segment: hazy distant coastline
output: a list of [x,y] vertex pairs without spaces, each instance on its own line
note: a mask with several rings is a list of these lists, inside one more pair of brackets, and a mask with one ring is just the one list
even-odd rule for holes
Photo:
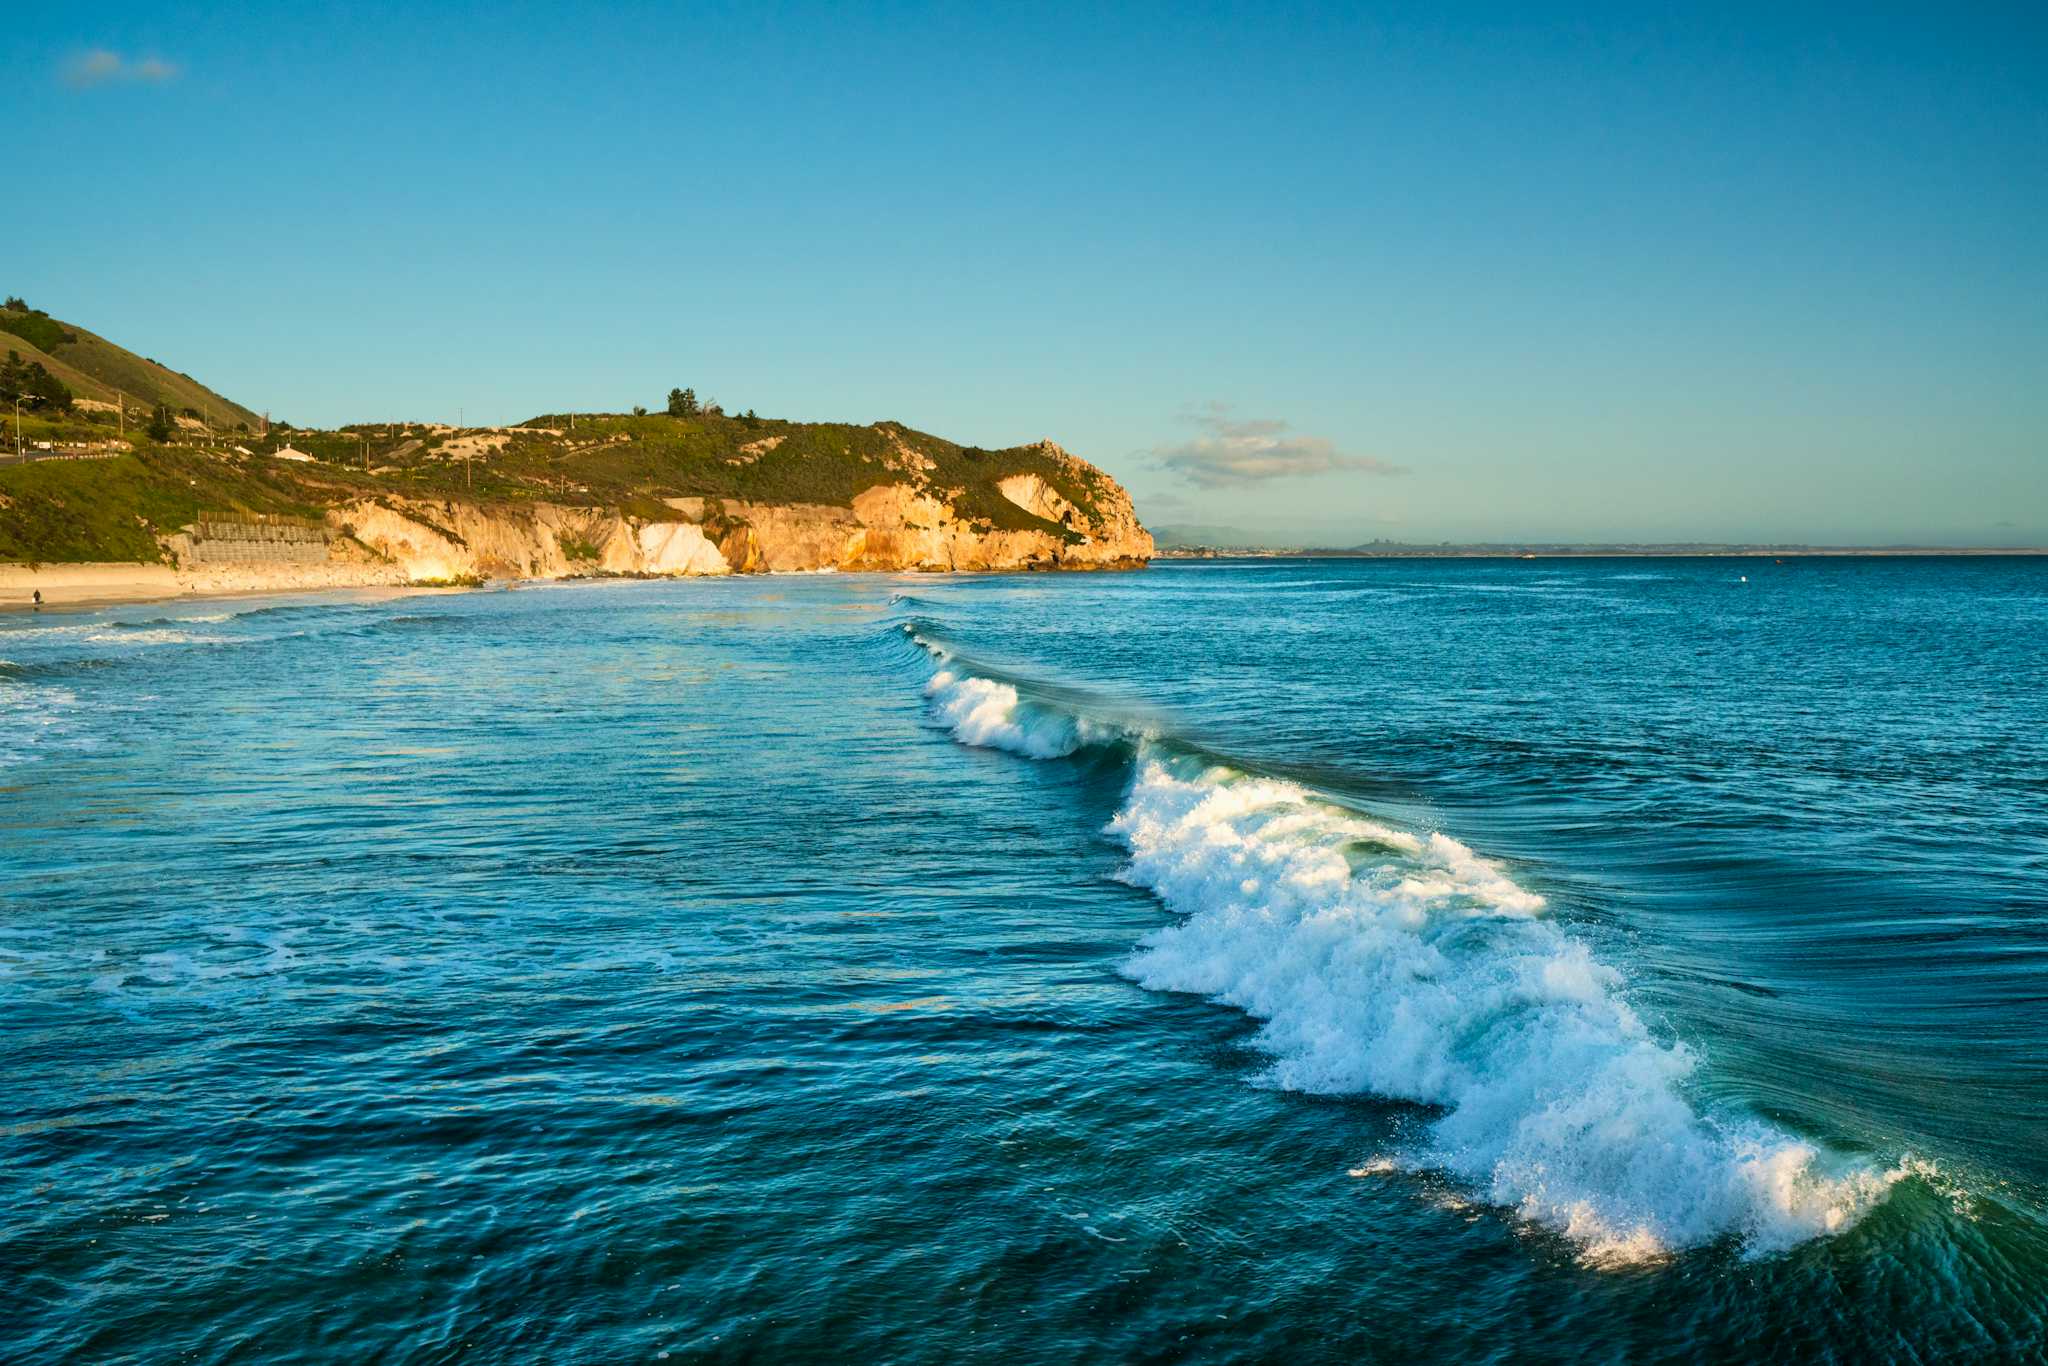
[[1838,546],[1696,543],[1469,543],[1413,544],[1387,542],[1351,547],[1207,545],[1160,545],[1154,559],[1407,558],[1508,559],[1660,557],[1729,558],[1844,557],[1966,557],[2033,556],[2048,554],[2048,547]]

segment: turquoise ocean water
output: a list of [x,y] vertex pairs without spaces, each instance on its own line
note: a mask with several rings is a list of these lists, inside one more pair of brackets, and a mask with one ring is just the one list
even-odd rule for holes
[[0,1360],[31,1362],[465,1361],[2041,1360],[2048,1343],[2048,560],[1180,562],[1133,574],[969,578],[818,576],[186,603],[0,620]]

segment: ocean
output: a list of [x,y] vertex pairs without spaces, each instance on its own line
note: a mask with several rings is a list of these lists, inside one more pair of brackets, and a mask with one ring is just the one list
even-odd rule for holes
[[534,1361],[2040,1361],[2048,1351],[2048,559],[1651,559],[1167,561],[1141,573],[970,577],[821,575],[184,602],[0,620],[0,1358],[11,1362]]

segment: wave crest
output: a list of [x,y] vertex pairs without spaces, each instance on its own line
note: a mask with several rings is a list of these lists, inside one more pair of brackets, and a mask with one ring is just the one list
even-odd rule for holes
[[1902,1178],[1929,1170],[1910,1159],[1889,1170],[1831,1154],[1758,1118],[1702,1110],[1685,1093],[1698,1059],[1683,1044],[1658,1040],[1624,999],[1625,976],[1544,915],[1544,898],[1520,887],[1501,868],[1445,834],[1418,835],[1370,820],[1291,782],[1239,772],[1018,694],[1016,686],[959,671],[936,649],[943,665],[926,688],[936,716],[961,742],[1051,759],[1112,736],[1137,742],[1129,796],[1109,826],[1131,851],[1123,879],[1151,891],[1183,919],[1144,938],[1122,971],[1147,989],[1192,993],[1239,1008],[1263,1023],[1254,1042],[1272,1058],[1263,1080],[1282,1088],[1325,1094],[1373,1093],[1439,1109],[1416,1148],[1380,1163],[1444,1171],[1529,1220],[1564,1234],[1594,1264],[1634,1263],[1731,1237],[1759,1255],[1850,1228]]
[[1001,749],[1033,758],[1055,758],[1069,755],[1086,746],[1121,739],[1121,732],[1115,727],[1022,701],[1013,685],[942,669],[929,682],[925,691],[932,700],[934,715],[962,742],[971,746]]

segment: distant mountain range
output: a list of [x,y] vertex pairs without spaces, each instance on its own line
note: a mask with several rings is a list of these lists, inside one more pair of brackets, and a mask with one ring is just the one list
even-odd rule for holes
[[1204,547],[1249,547],[1267,544],[1270,538],[1262,538],[1240,528],[1206,525],[1174,525],[1158,527],[1154,531],[1155,542],[1161,550]]
[[1350,547],[1278,546],[1211,541],[1168,541],[1163,532],[1159,536],[1159,558],[1498,558],[1521,559],[1655,556],[1811,557],[1816,556],[2043,554],[2048,550],[2028,546],[1976,547],[1906,545],[1858,546],[1826,546],[1798,544],[1690,542],[1682,543],[1405,543],[1378,541]]

